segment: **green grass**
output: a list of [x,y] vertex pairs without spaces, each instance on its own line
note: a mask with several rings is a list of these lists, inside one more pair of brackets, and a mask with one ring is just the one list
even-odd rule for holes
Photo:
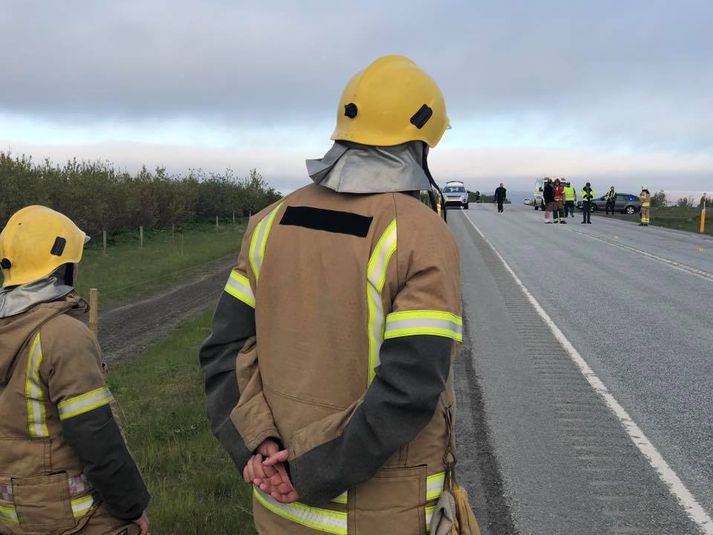
[[101,236],[95,238],[87,245],[79,270],[78,291],[87,298],[91,287],[99,288],[101,304],[135,299],[181,283],[200,274],[210,262],[232,255],[237,258],[246,224],[242,221],[235,225],[231,223],[221,224],[217,232],[214,224],[195,224],[172,235],[171,230],[145,232],[143,249],[139,247],[139,233],[125,233],[113,238],[104,256]]
[[[650,225],[680,230],[697,233],[699,232],[700,212],[700,208],[668,207],[651,208],[650,219]],[[713,235],[713,209],[709,208],[707,212],[705,231],[705,235]],[[632,215],[615,214],[615,217],[630,221],[639,222],[640,218],[639,213]],[[597,215],[604,215],[604,211],[597,211]]]
[[103,251],[102,236],[95,237],[87,244],[79,269],[78,290],[81,295],[88,299],[90,288],[98,288],[100,293],[100,304],[105,305],[114,302],[130,301],[182,283],[199,275],[207,269],[211,269],[211,263],[230,256],[237,259],[246,225],[246,220],[239,220],[234,226],[231,222],[221,223],[217,231],[214,223],[195,223],[173,233],[169,230],[145,231],[143,248],[140,248],[139,232],[120,234],[111,238],[105,255]]
[[[671,207],[664,208],[651,208],[650,223],[652,225],[698,233],[700,221],[700,208]],[[708,209],[707,212],[705,234],[713,235],[713,209]]]
[[114,365],[110,370],[108,379],[109,385],[118,401],[130,448],[146,480],[153,498],[148,512],[154,534],[214,534],[251,535],[255,533],[250,512],[250,488],[240,479],[238,470],[210,432],[206,416],[201,374],[197,360],[198,346],[209,333],[211,314],[208,310],[197,319],[184,322],[175,332],[149,349],[140,357]]

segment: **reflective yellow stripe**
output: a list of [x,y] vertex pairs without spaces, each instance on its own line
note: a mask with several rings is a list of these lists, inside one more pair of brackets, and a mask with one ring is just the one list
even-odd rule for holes
[[347,535],[347,513],[309,506],[296,502],[287,504],[276,501],[270,496],[266,494],[254,487],[253,495],[259,503],[272,512],[288,520],[319,531],[340,535]]
[[442,493],[445,480],[445,472],[441,472],[428,476],[427,480],[426,493],[426,501],[434,500],[439,498]]
[[348,492],[344,492],[344,493],[331,500],[332,502],[342,504],[347,504],[348,500]]
[[430,533],[432,518],[436,508],[435,504],[434,506],[427,506],[425,509],[426,531]]
[[283,203],[280,203],[262,220],[258,224],[254,230],[251,239],[249,251],[249,260],[256,282],[259,278],[259,273],[263,260],[268,236],[273,222],[278,211]]
[[65,420],[85,413],[110,403],[113,399],[111,392],[105,386],[90,391],[86,393],[63,400],[58,404],[58,408],[60,420]]
[[14,505],[6,505],[0,504],[0,520],[10,523],[15,524],[19,523],[17,514]]
[[255,298],[248,278],[237,271],[233,270],[231,273],[224,291],[253,308],[255,308]]
[[44,393],[40,382],[39,371],[43,356],[39,332],[35,337],[30,347],[27,363],[25,389],[28,419],[28,426],[29,432],[32,437],[48,437],[49,435],[46,423],[45,407],[44,400]]
[[398,337],[418,335],[431,335],[447,337],[462,342],[462,318],[452,313],[432,310],[414,310],[410,311],[401,311],[392,313],[387,316],[384,334],[384,340]]
[[86,515],[91,509],[94,504],[94,500],[92,495],[83,496],[71,499],[71,506],[74,518],[77,519],[82,517]]
[[367,293],[369,357],[368,380],[369,385],[374,377],[376,368],[379,364],[379,351],[383,341],[384,327],[384,316],[382,298],[382,293],[390,260],[397,247],[397,226],[395,218],[388,226],[376,244],[368,262],[367,271],[367,283],[366,287]]

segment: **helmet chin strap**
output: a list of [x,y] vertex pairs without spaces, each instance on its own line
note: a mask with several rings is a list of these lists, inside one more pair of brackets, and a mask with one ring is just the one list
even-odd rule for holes
[[[436,189],[440,196],[441,213],[445,221],[447,217],[446,214],[445,202],[443,194],[440,188],[434,179],[429,169],[427,160],[429,149],[428,145],[424,143],[424,147],[422,161],[422,167],[432,187]],[[439,202],[432,188],[428,193],[431,204],[433,210],[437,212],[438,202]]]

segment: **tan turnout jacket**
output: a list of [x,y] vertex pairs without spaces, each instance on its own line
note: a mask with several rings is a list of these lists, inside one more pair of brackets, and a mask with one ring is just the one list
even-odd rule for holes
[[[26,312],[0,320],[0,533],[7,534],[101,534],[133,533],[129,522],[113,517],[84,473],[85,466],[67,440],[66,433],[76,438],[81,429],[76,423],[89,421],[102,409],[108,411],[111,395],[105,384],[99,347],[93,335],[76,317],[86,310],[86,304],[74,294],[60,300],[36,305]],[[99,447],[103,437],[98,435],[90,438],[98,443],[84,445],[90,448]]]
[[254,489],[254,517],[259,533],[379,535],[414,535],[427,533],[433,508],[443,488],[444,454],[447,443],[446,412],[455,410],[450,367],[462,330],[458,251],[447,225],[436,214],[409,194],[342,194],[310,184],[251,218],[238,260],[216,310],[212,334],[200,352],[205,375],[208,410],[215,433],[241,469],[250,454],[267,438],[279,439],[289,451],[289,471],[301,501],[285,505]]

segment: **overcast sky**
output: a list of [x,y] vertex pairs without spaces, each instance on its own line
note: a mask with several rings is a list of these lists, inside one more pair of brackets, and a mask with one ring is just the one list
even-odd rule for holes
[[200,1],[0,0],[0,150],[60,161],[70,158],[109,160],[124,168],[164,166],[178,174],[192,167],[219,171],[229,166],[241,175],[256,166],[275,187],[286,192],[307,182],[304,159],[319,157],[329,148],[339,94],[352,74],[383,53],[406,54],[434,77],[444,91],[452,127],[431,155],[431,167],[438,180],[464,179],[471,189],[489,190],[501,180],[513,190],[530,190],[535,177],[557,175],[635,191],[645,181],[651,189],[713,191],[713,1],[705,0],[489,1],[268,1],[206,0]]

